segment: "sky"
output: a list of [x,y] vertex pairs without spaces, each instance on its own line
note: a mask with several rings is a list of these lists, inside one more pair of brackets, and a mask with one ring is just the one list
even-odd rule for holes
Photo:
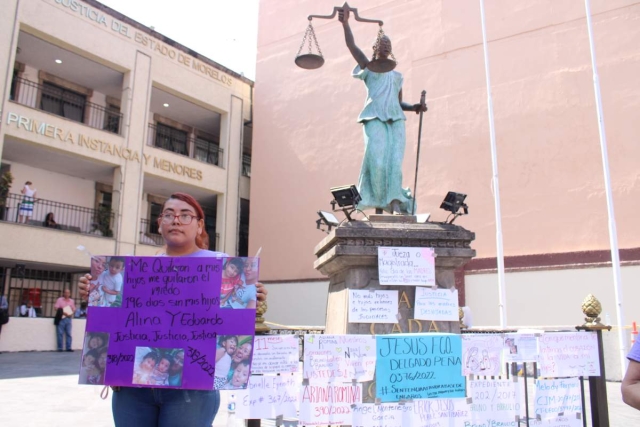
[[255,80],[255,72],[257,48],[258,0],[109,0],[97,0],[109,7],[141,23],[170,38],[236,72],[244,74],[247,78]]

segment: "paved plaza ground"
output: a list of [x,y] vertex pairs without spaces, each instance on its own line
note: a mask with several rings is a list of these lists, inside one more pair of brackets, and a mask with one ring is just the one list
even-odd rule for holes
[[[47,352],[0,353],[0,396],[1,406],[0,425],[25,427],[38,426],[46,426],[50,427],[80,425],[91,427],[113,426],[110,399],[102,400],[99,395],[103,388],[99,386],[82,386],[77,384],[77,375],[80,362],[80,352],[69,353]],[[629,407],[621,401],[619,383],[609,382],[607,386],[609,405],[610,423],[611,427],[623,427],[640,426],[640,412]],[[235,419],[227,410],[227,395],[223,392],[223,402],[214,426],[243,426],[245,422]],[[263,426],[274,425],[270,422],[262,422]]]

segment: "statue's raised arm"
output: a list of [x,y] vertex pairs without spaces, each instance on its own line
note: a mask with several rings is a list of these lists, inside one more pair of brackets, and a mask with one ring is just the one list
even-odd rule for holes
[[350,27],[349,22],[350,10],[347,8],[343,8],[338,11],[339,22],[342,22],[345,35],[345,40],[346,44],[352,55],[361,68],[362,69],[366,68],[370,61],[362,51],[355,43],[354,37]]

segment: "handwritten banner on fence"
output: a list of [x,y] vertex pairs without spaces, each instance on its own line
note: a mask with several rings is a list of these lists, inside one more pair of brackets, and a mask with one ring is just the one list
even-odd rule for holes
[[270,376],[251,376],[247,389],[236,392],[236,417],[246,419],[276,418],[281,415],[287,417],[296,417],[298,404],[298,395],[301,382],[299,376],[290,375]]
[[502,367],[503,339],[502,335],[496,334],[462,334],[462,341],[463,363],[463,375],[474,375],[497,376],[501,375]]
[[398,314],[398,291],[394,290],[390,291],[378,290],[349,290],[349,308],[348,319],[349,323],[390,323],[394,324],[398,322],[397,316]]
[[377,342],[376,383],[376,396],[383,402],[396,402],[400,400],[423,398],[450,397],[465,397],[465,379],[461,374],[462,370],[461,353],[461,340],[459,335],[430,333],[431,334],[406,334],[380,335],[376,336]]
[[532,427],[583,427],[583,420],[575,416],[575,414],[572,416],[560,416],[539,420],[530,420],[529,425]]
[[592,376],[600,376],[600,368],[597,335],[595,332],[555,332],[553,333],[545,333],[539,338],[540,366],[542,376],[557,377]]
[[376,366],[376,342],[375,337],[368,335],[305,335],[304,342],[304,372],[303,377],[313,383],[325,382],[350,382],[354,379],[359,382],[369,381],[373,379]]
[[[238,289],[247,289],[242,268],[248,262],[253,264],[253,259],[229,258],[195,257],[109,257],[108,271],[112,277],[100,279],[91,290],[101,292],[103,301],[111,301],[106,295],[115,297],[112,303],[89,307],[86,329],[86,339],[79,382],[120,386],[164,387],[211,390],[214,386],[214,373],[226,370],[224,379],[216,380],[216,388],[245,388],[250,370],[253,336],[255,332],[255,309],[221,308],[221,286],[231,295]],[[223,274],[224,262],[236,265],[236,274]],[[225,361],[219,370],[216,360]],[[225,343],[217,339],[218,335],[225,336]],[[257,278],[257,261],[254,272]],[[118,291],[118,283],[123,286]],[[101,371],[97,366],[105,366]]]
[[578,413],[583,414],[581,399],[580,383],[578,378],[567,378],[569,379],[536,380],[535,409],[535,415],[539,415],[543,418],[547,418],[555,416],[561,413],[568,416]]
[[475,380],[467,382],[468,396],[473,400],[470,406],[471,412],[471,420],[478,425],[496,425],[495,422],[505,423],[514,421],[515,417],[520,415],[524,416],[524,402],[521,404],[520,394],[521,382],[515,382],[511,380]]
[[352,420],[352,405],[362,403],[362,384],[355,385],[331,384],[315,385],[311,384],[302,386],[300,396],[299,425],[325,425],[329,424],[334,425],[350,424]]
[[379,283],[383,285],[436,286],[435,271],[434,252],[433,248],[401,247],[378,247],[378,261]]
[[297,336],[293,335],[277,335],[273,336],[255,336],[252,370],[252,374],[272,374],[292,372],[297,372],[299,369],[299,340]]
[[538,337],[534,334],[508,333],[510,334],[504,334],[504,358],[506,362],[537,362],[539,354],[538,351]]
[[411,413],[406,413],[403,426],[412,427],[442,427],[449,426],[453,427],[474,426],[468,422],[470,412],[466,399],[418,399],[413,402]]
[[381,404],[366,403],[353,406],[353,420],[351,424],[352,427],[404,427],[403,420],[404,415],[413,411],[413,407],[412,403],[404,404],[391,403]]
[[422,320],[451,321],[459,321],[458,304],[458,291],[447,289],[436,289],[420,287],[416,287],[415,299],[414,318]]

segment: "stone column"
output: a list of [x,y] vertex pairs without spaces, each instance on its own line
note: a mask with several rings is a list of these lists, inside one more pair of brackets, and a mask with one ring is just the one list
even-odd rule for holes
[[[459,322],[418,320],[414,319],[413,310],[415,295],[415,286],[381,286],[378,281],[378,247],[431,247],[435,249],[435,258],[436,281],[438,288],[455,288],[454,271],[464,265],[475,256],[475,251],[469,247],[476,234],[456,225],[439,223],[417,223],[414,216],[370,215],[370,221],[359,221],[347,222],[336,228],[315,247],[317,259],[313,266],[330,279],[325,334],[373,334],[439,332],[460,333]],[[399,319],[397,324],[382,324],[348,323],[348,289],[378,289],[399,291]]]

